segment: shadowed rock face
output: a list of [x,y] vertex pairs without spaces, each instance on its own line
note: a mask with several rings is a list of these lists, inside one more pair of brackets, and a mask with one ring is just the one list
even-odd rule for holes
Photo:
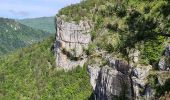
[[127,63],[124,62],[120,60],[112,59],[110,60],[109,61],[109,65],[104,66],[100,68],[99,65],[96,65],[88,66],[88,70],[90,78],[90,82],[93,88],[94,93],[95,97],[96,100],[109,100],[116,99],[116,98],[121,96],[125,99],[131,99],[132,92],[131,89],[131,80],[130,80],[128,72],[129,72],[129,68],[127,64]]
[[95,90],[94,89],[94,93],[95,95],[97,100],[110,100],[114,99],[118,96],[122,96],[126,95],[128,99],[128,96],[131,96],[130,81],[129,77],[127,76],[129,75],[122,74],[122,73],[107,66],[104,66],[101,70],[99,74],[98,79]]
[[80,21],[79,25],[73,22],[66,22],[61,19],[61,17],[57,17],[56,20],[56,40],[54,44],[54,48],[56,56],[56,66],[62,69],[67,70],[73,69],[74,67],[79,66],[77,65],[83,66],[83,65],[86,61],[84,50],[85,49],[87,49],[88,45],[91,40],[90,31],[90,25],[88,21]]

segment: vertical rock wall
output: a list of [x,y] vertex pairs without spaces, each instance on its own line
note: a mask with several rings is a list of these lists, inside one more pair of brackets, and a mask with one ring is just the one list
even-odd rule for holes
[[65,22],[61,17],[57,17],[56,20],[56,40],[54,46],[55,53],[56,55],[56,66],[59,68],[66,70],[70,70],[79,65],[82,66],[86,61],[87,60],[85,56],[86,56],[83,50],[88,48],[88,45],[91,40],[90,30],[91,28],[90,23],[87,21],[80,21],[79,25],[74,22]]
[[131,99],[132,92],[131,89],[131,81],[129,77],[129,69],[127,64],[120,60],[119,60],[112,59],[108,61],[108,65],[100,67],[97,65],[88,66],[88,70],[90,77],[90,82],[92,85],[95,97],[96,100],[113,100],[117,98],[127,99]]

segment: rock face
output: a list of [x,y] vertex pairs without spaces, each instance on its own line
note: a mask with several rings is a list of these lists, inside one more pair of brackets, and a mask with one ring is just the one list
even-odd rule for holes
[[163,58],[160,58],[158,65],[159,70],[166,70],[166,64],[165,57],[161,57]]
[[56,20],[56,32],[57,30],[56,36],[56,40],[54,44],[54,48],[56,56],[56,66],[59,68],[66,70],[70,70],[79,65],[82,66],[86,61],[84,50],[85,49],[87,49],[88,45],[88,44],[91,40],[90,31],[90,23],[87,21],[80,21],[79,25],[73,22],[67,22],[63,21],[61,17],[57,17]]
[[128,55],[131,61],[134,61],[132,62],[137,63],[139,59],[140,51],[138,50],[132,50],[134,49],[130,50],[129,55]]
[[[131,75],[132,81],[134,92],[134,97],[138,98],[139,97],[143,96],[143,98],[145,95],[145,98],[148,98],[151,97],[151,93],[149,91],[149,86],[147,86],[147,79],[146,79],[149,74],[149,70],[153,69],[152,68],[152,66],[150,65],[147,66],[137,65],[136,68],[133,69],[131,73],[133,73]],[[147,91],[144,91],[144,94],[142,95],[139,91],[140,89],[144,89],[143,90],[145,89]],[[147,100],[149,99],[145,99]]]
[[[154,93],[148,84],[147,78],[149,74],[149,72],[152,68],[152,66],[150,65],[146,66],[138,64],[133,68],[130,67],[127,62],[122,60],[118,60],[114,58],[105,57],[108,61],[107,65],[100,67],[98,66],[101,66],[97,64],[91,65],[88,66],[88,70],[90,78],[90,82],[93,88],[94,93],[95,97],[96,100],[112,100],[120,98],[126,100],[128,99],[133,100],[133,99],[136,100],[140,99],[145,100],[149,100],[152,98],[154,98]],[[143,92],[139,92],[142,90],[143,90]]]
[[99,73],[101,69],[101,68],[97,66],[99,65],[94,65],[92,66],[88,66],[88,71],[90,78],[90,82],[93,88],[93,90],[95,90],[97,81],[99,74]]
[[115,97],[126,96],[123,98],[129,98],[129,96],[131,96],[130,84],[130,80],[127,75],[123,74],[122,73],[107,66],[104,66],[101,70],[99,74],[98,79],[95,90],[94,89],[94,93],[95,95],[97,100],[111,100],[117,98]]
[[170,46],[166,46],[165,50],[165,54],[163,55],[167,56],[170,56]]
[[129,76],[128,71],[123,70],[128,68],[124,68],[122,67],[127,67],[127,65],[120,63],[117,62],[120,60],[114,60],[110,61],[109,67],[108,65],[101,67],[101,68],[97,65],[88,66],[89,76],[90,74],[90,79],[93,89],[95,97],[96,100],[110,100],[114,99],[119,98],[122,96],[123,99],[131,99],[132,92],[131,89],[131,82]]

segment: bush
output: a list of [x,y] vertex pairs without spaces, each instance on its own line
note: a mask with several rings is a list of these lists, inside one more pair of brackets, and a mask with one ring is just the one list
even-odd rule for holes
[[143,53],[145,57],[145,59],[148,59],[151,65],[152,64],[156,64],[156,63],[159,59],[160,55],[161,56],[163,49],[163,43],[164,39],[165,38],[161,37],[158,36],[156,40],[151,40],[145,41],[144,45],[144,49]]

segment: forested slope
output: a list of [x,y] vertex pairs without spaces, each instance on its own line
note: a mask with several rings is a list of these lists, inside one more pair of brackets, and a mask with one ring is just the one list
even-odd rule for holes
[[54,54],[52,53],[51,49],[54,39],[50,38],[40,43],[35,44],[19,50],[0,59],[0,100],[23,99],[29,100],[32,99],[50,100],[49,99],[55,100],[53,99],[62,100],[80,100],[80,98],[85,100],[89,98],[92,92],[91,90],[92,90],[89,82],[89,78],[86,71],[86,68],[76,68],[75,70],[68,72],[61,71],[57,71],[55,64]]
[[34,28],[49,32],[49,33],[54,34],[55,32],[54,17],[41,17],[39,18],[33,18],[18,20],[18,21],[23,24]]
[[19,48],[23,47],[36,42],[41,41],[45,38],[51,35],[47,32],[35,29],[32,28],[19,23],[12,19],[0,18],[0,55],[5,54],[3,53],[7,53],[16,49]]

